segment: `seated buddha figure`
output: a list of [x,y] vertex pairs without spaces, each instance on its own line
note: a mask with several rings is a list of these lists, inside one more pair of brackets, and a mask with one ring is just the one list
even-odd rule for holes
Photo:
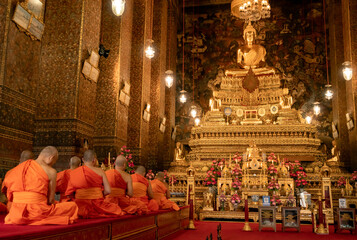
[[252,68],[256,68],[262,65],[264,65],[265,61],[266,50],[263,46],[255,44],[254,45],[254,41],[257,35],[256,31],[250,22],[249,23],[244,30],[243,37],[245,41],[246,44],[239,48],[237,54],[237,62],[240,67],[247,69]]

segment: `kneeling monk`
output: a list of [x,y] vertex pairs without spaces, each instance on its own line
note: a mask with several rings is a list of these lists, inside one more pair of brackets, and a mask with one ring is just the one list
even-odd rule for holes
[[111,187],[111,193],[105,197],[105,201],[111,202],[119,205],[126,213],[131,214],[138,213],[139,215],[148,213],[148,209],[146,205],[142,202],[138,200],[129,197],[133,197],[133,189],[132,180],[130,174],[126,173],[125,169],[127,161],[123,155],[121,155],[116,158],[115,165],[115,169],[110,169],[105,172],[109,183]]
[[158,202],[160,210],[161,209],[172,209],[177,211],[180,209],[177,205],[177,204],[167,199],[170,198],[170,194],[168,185],[164,182],[164,173],[162,172],[158,172],[155,179],[151,181],[152,190],[154,195],[154,199]]
[[69,164],[70,165],[70,169],[65,170],[58,173],[57,174],[56,189],[56,193],[59,193],[60,195],[60,202],[66,202],[70,200],[65,194],[65,192],[68,186],[68,184],[70,173],[73,170],[79,167],[81,163],[81,159],[79,157],[75,156],[71,158]]
[[[104,201],[103,192],[105,196],[111,193],[111,189],[104,171],[102,169],[95,167],[97,161],[95,152],[91,150],[87,150],[84,154],[83,159],[84,166],[79,167],[71,171],[67,189],[65,195],[70,196],[75,193],[74,199],[79,208],[78,215],[84,218],[113,217],[123,215],[125,214],[118,205]],[[104,187],[104,192],[102,191],[102,187]]]
[[42,150],[39,156],[36,160],[27,160],[11,170],[6,176],[6,183],[3,187],[7,187],[7,193],[12,204],[11,208],[8,214],[5,218],[5,224],[27,224],[32,225],[55,224],[67,224],[72,223],[78,218],[77,215],[78,209],[75,203],[71,202],[54,204],[55,200],[54,199],[56,184],[56,170],[51,167],[58,160],[58,153],[55,147],[49,146]]
[[[153,199],[153,194],[151,185],[149,181],[144,177],[146,171],[144,167],[142,166],[138,166],[134,174],[131,175],[133,183],[133,199],[136,199],[141,201],[146,204],[150,212],[151,211],[158,211],[159,209],[158,203]],[[148,200],[150,196],[151,200]]]

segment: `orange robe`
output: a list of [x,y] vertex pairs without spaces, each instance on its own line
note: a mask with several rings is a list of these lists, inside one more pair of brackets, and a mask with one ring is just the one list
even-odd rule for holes
[[167,188],[164,183],[157,179],[155,179],[151,181],[151,184],[154,195],[154,199],[158,202],[160,209],[172,209],[177,211],[181,209],[177,206],[177,204],[167,199],[166,195],[167,191]]
[[146,214],[149,212],[147,205],[142,202],[132,198],[129,198],[126,194],[127,184],[118,171],[114,169],[110,169],[105,172],[111,187],[111,194],[110,194],[105,197],[105,201],[111,202],[119,205],[126,213],[131,214],[138,213],[139,215]]
[[4,204],[0,202],[0,214],[1,214],[9,212],[7,210],[7,206]]
[[33,225],[56,224],[64,224],[64,225],[72,223],[78,218],[77,214],[78,208],[75,203],[71,202],[48,205],[48,193],[49,179],[46,173],[40,165],[35,160],[27,160],[10,171],[6,176],[6,180],[4,185],[7,189],[7,194],[12,204],[11,208],[8,214],[5,218],[5,224],[24,224]]
[[10,200],[10,196],[7,191],[7,187],[8,183],[7,185],[8,180],[7,182],[8,176],[7,178],[8,174],[14,169],[10,169],[5,175],[5,176],[2,183],[2,190],[1,188],[2,193],[6,195],[7,201],[7,212],[9,212],[11,207],[12,203]]
[[146,204],[150,212],[151,211],[157,211],[159,210],[159,206],[157,202],[153,199],[149,200],[148,196],[147,191],[149,185],[149,181],[144,177],[136,173],[131,175],[133,184],[133,199],[139,200]]
[[81,166],[70,172],[70,176],[67,189],[65,194],[68,196],[75,192],[75,201],[79,208],[78,215],[83,218],[115,217],[120,216],[125,214],[118,205],[109,202],[105,202],[102,191],[103,183],[102,177],[86,166]]
[[67,169],[67,170],[62,171],[58,173],[57,172],[56,189],[56,193],[60,193],[60,202],[65,202],[69,201],[69,198],[66,197],[65,192],[67,188],[69,179],[69,174],[70,176],[71,169]]

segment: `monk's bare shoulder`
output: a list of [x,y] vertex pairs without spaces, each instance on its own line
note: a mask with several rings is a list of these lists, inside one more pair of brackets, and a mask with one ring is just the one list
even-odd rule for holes
[[52,180],[56,180],[57,176],[57,171],[53,168],[47,165],[41,164],[40,165],[46,173],[47,174],[49,179]]

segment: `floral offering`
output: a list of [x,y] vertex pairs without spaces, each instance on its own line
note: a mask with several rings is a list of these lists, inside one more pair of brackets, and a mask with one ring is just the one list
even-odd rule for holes
[[235,178],[233,182],[232,183],[232,189],[235,190],[240,190],[241,189],[241,185],[242,185],[238,178]]
[[238,177],[242,175],[242,169],[237,167],[235,167],[234,169],[233,167],[232,174],[233,177]]
[[274,181],[276,180],[271,180],[268,185],[268,190],[271,191],[276,191],[280,189],[280,187],[278,183],[279,182]]
[[268,175],[272,177],[276,176],[277,174],[277,170],[273,164],[271,164],[268,168]]
[[231,203],[234,205],[239,204],[241,201],[240,196],[239,198],[238,194],[233,194],[231,198]]
[[240,164],[238,163],[242,162],[242,156],[239,155],[238,152],[233,156],[233,162],[234,160],[236,164]]
[[277,158],[274,153],[269,153],[271,154],[267,157],[267,161],[273,164],[277,164]]
[[345,177],[343,177],[341,176],[337,182],[337,186],[340,188],[344,188],[346,185],[346,181]]
[[281,200],[280,200],[279,196],[274,194],[271,198],[271,205],[274,206],[278,206],[282,204]]
[[207,175],[203,182],[204,185],[207,186],[215,186],[217,183],[217,178],[210,169],[207,173]]
[[304,169],[299,161],[294,161],[296,162],[289,162],[288,164],[290,173],[290,177],[291,177],[294,179],[296,187],[299,188],[304,188],[307,184],[306,177],[307,179],[306,171],[305,173]]
[[295,201],[294,196],[291,194],[290,193],[286,202],[287,206],[293,206]]
[[357,171],[355,171],[352,173],[351,180],[351,181],[355,183],[356,181],[357,183]]
[[121,151],[120,154],[124,156],[126,158],[127,162],[126,168],[125,171],[131,174],[135,173],[135,166],[132,158],[132,154],[130,153],[130,149],[129,149],[125,146],[124,146],[119,150]]
[[152,170],[149,170],[146,174],[146,176],[145,177],[149,180],[153,180],[155,177],[154,172],[153,174]]

